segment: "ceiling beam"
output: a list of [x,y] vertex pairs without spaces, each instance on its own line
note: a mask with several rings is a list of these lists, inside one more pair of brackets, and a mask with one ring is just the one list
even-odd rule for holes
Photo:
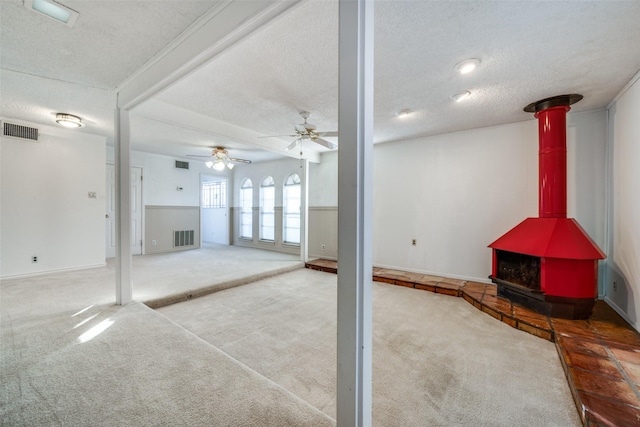
[[133,75],[118,86],[118,107],[129,110],[184,77],[209,61],[224,50],[300,1],[297,0],[254,1],[221,1],[198,20],[185,32]]

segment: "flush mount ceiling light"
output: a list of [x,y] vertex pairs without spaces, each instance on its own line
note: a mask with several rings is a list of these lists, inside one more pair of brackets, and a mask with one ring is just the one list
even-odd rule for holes
[[462,61],[457,64],[456,63],[455,70],[457,71],[461,74],[467,74],[473,71],[480,64],[480,60],[475,58],[471,58]]
[[401,118],[405,118],[409,117],[412,113],[413,112],[409,109],[404,109],[395,114],[397,117]]
[[32,10],[46,17],[55,21],[66,25],[70,27],[73,26],[79,15],[79,13],[63,5],[52,0],[24,0],[23,4],[25,8]]
[[56,113],[56,122],[62,126],[69,128],[79,128],[84,126],[80,117],[73,115],[62,113]]
[[466,91],[459,93],[452,96],[450,98],[456,102],[460,102],[470,97],[471,96],[471,92],[470,91]]

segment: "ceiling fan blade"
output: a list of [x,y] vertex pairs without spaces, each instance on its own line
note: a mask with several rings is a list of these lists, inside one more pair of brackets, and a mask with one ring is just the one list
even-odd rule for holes
[[286,149],[287,151],[292,149],[295,148],[299,141],[297,138],[296,140],[291,143]]
[[184,156],[191,157],[195,157],[210,158],[213,156],[211,155],[195,155],[187,154]]
[[328,132],[318,132],[318,136],[325,137],[338,137],[338,132],[336,131],[330,131]]
[[259,138],[266,138],[283,137],[296,137],[299,135],[295,134],[293,135],[280,135],[262,136],[257,137]]
[[244,159],[233,158],[229,158],[230,161],[241,163],[250,164],[252,163],[252,161]]
[[338,147],[337,145],[329,141],[325,140],[321,138],[317,138],[313,140],[313,141],[320,145],[333,150],[334,149]]

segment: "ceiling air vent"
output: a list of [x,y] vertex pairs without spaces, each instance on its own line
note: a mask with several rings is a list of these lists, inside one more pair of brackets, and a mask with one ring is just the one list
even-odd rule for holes
[[189,162],[181,161],[176,160],[175,163],[175,167],[178,168],[185,169],[189,169]]
[[38,129],[36,128],[24,126],[7,122],[3,122],[3,136],[36,141],[38,140]]

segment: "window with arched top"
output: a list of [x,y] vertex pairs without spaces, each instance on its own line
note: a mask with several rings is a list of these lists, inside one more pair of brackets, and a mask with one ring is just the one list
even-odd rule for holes
[[241,185],[240,194],[240,237],[250,239],[252,238],[253,210],[253,192],[252,181],[246,177]]
[[262,182],[260,188],[260,239],[267,241],[275,241],[275,184],[272,177],[268,175]]
[[301,206],[301,183],[300,178],[296,173],[289,175],[284,183],[283,194],[283,242],[293,244],[300,244]]

